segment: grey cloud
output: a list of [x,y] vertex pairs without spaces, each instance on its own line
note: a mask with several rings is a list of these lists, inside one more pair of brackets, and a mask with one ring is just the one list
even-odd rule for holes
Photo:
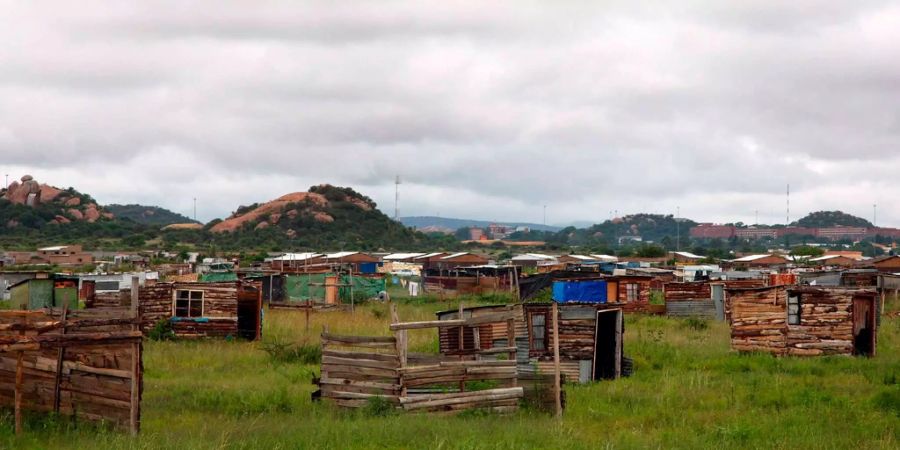
[[900,225],[900,214],[885,203],[900,192],[900,182],[894,181],[900,137],[900,82],[900,9],[887,2],[615,2],[549,4],[545,2],[424,4],[408,2],[378,2],[335,5],[328,2],[218,2],[216,9],[177,2],[108,5],[104,3],[2,2],[0,62],[0,150],[6,170],[35,172],[39,180],[78,187],[104,201],[143,201],[183,211],[197,195],[204,218],[226,215],[239,204],[263,200],[323,182],[353,185],[392,211],[394,175],[403,175],[402,213],[540,221],[543,203],[556,221],[608,219],[609,212],[674,212],[675,207],[700,220],[745,220],[756,208],[767,221],[781,220],[785,184],[794,187],[798,211],[839,208],[865,214],[873,201],[885,199],[879,215]]

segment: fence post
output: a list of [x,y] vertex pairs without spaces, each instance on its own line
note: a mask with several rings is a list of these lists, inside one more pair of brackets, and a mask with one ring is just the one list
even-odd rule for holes
[[[58,348],[57,361],[54,385],[54,412],[58,414],[60,410],[61,380],[64,362],[65,347],[64,343],[60,343],[60,347]],[[62,326],[61,331],[62,335],[66,333],[66,324],[68,312],[68,301],[63,306],[61,321]]]
[[14,405],[15,425],[15,433],[17,436],[22,434],[22,396],[23,374],[23,351],[17,351],[17,357],[15,377]]
[[561,390],[561,384],[559,339],[558,316],[558,304],[554,301],[552,304],[552,314],[553,323],[552,327],[554,354],[554,390],[556,406],[556,416],[561,419],[562,413]]
[[[398,330],[394,332],[395,338],[395,346],[398,356],[400,369],[406,368],[407,364],[407,353],[406,330]],[[392,324],[399,323],[399,318],[396,303],[391,302],[390,306],[391,322]],[[398,370],[398,382],[401,387],[400,394],[401,397],[407,397],[407,388],[403,380],[403,374],[402,370]]]
[[[142,338],[138,338],[138,342],[132,342],[131,379],[130,406],[129,428],[132,435],[135,436],[139,433],[140,427],[140,400],[142,380],[141,371],[141,356]],[[133,275],[131,290],[131,303],[130,307],[133,320],[132,331],[140,331],[141,327],[139,300],[139,278]]]

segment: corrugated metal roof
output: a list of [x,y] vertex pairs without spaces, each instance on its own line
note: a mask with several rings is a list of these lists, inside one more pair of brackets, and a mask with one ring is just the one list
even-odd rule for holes
[[435,253],[430,253],[414,258],[417,259],[426,259],[435,257],[444,254],[443,252],[433,252]]
[[455,258],[469,254],[468,252],[458,252],[460,253],[456,253],[442,257],[441,259],[451,259]]
[[414,258],[420,257],[426,254],[422,253],[393,253],[383,257],[384,260],[398,260]]
[[305,253],[286,253],[277,257],[271,259],[274,261],[301,261],[323,256],[323,255],[317,253],[307,252]]
[[788,259],[781,255],[769,254],[758,254],[754,255],[750,255],[739,258],[732,260],[732,262],[750,262],[758,260],[764,258],[768,257],[772,257],[772,256],[781,258],[786,260]]
[[705,257],[688,252],[681,251],[677,251],[675,252],[671,252],[677,255],[682,256],[686,258],[697,259],[702,259]]
[[338,259],[346,257],[360,253],[361,252],[353,251],[342,251],[344,252],[340,252],[328,254],[324,255],[329,259]]

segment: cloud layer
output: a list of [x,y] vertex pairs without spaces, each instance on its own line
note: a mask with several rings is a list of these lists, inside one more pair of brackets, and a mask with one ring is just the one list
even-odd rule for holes
[[900,193],[900,6],[878,1],[641,2],[549,2],[358,2],[214,2],[144,2],[137,6],[104,2],[0,2],[0,169],[16,178],[27,172],[48,183],[76,187],[103,202],[144,202],[188,213],[196,196],[201,220],[224,216],[241,204],[262,201],[325,182],[356,187],[392,214],[395,174],[402,176],[400,214],[540,221],[546,203],[549,223],[605,219],[616,212],[676,212],[699,220],[744,221],[784,222],[786,185],[790,182],[793,219],[812,210],[838,209],[872,218],[872,203],[879,203],[879,224],[900,226],[900,211],[891,203]]

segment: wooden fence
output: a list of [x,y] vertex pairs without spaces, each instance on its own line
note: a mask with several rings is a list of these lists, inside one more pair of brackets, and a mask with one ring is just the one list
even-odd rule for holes
[[[514,343],[515,317],[512,310],[464,319],[403,323],[398,320],[396,305],[392,304],[391,309],[393,337],[338,336],[325,333],[322,337],[323,348],[322,375],[319,384],[321,397],[342,406],[354,408],[364,406],[373,398],[379,397],[407,411],[455,413],[474,408],[503,412],[514,412],[525,392],[517,383],[516,347],[503,347],[480,350],[468,355],[450,356],[432,356],[410,355],[407,346],[407,331],[417,329],[454,328],[461,336],[465,328],[498,322],[505,323]],[[469,391],[472,382],[486,382],[495,385],[487,389]],[[507,359],[498,359],[501,354]]]
[[322,333],[322,356],[321,377],[318,382],[322,398],[328,399],[339,406],[353,408],[365,406],[372,398],[379,397],[394,405],[399,405],[400,386],[399,375],[400,362],[395,337],[344,336]]
[[129,428],[134,435],[139,431],[142,382],[142,337],[136,312],[128,308],[101,308],[89,310],[69,311],[65,309],[49,309],[29,311],[0,311],[0,406],[14,408],[16,432],[21,433],[23,411],[53,413],[76,418],[110,423],[121,428]]

